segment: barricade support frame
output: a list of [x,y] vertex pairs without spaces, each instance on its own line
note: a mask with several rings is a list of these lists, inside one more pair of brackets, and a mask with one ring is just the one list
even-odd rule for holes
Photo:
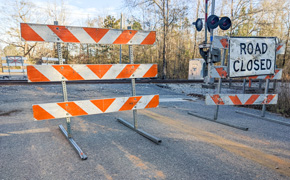
[[[243,127],[238,126],[223,122],[217,121],[218,117],[219,107],[219,105],[216,105],[215,114],[214,112],[214,117],[212,118],[207,117],[203,116],[200,115],[192,112],[188,112],[189,115],[195,116],[199,118],[220,124],[230,127],[245,131],[248,131],[249,128]],[[223,48],[223,54],[221,62],[221,66],[224,66],[226,54],[227,48]],[[222,93],[221,92],[222,80],[221,76],[220,78],[217,79],[219,79],[218,86],[218,94]]]
[[[71,128],[71,122],[70,117],[66,117],[66,124],[67,128],[65,131],[65,128],[61,125],[59,125],[59,128],[62,133],[70,143],[72,146],[76,151],[82,160],[86,160],[88,158],[84,153],[82,150],[74,140],[72,137]],[[62,51],[61,47],[61,43],[59,42],[56,43],[57,47],[58,60],[60,65],[63,65]],[[68,101],[68,97],[67,90],[66,81],[61,81],[63,94],[63,98],[64,102],[66,102]],[[58,25],[58,21],[54,21],[54,25]]]
[[[71,123],[70,117],[71,117],[69,113],[66,113],[66,126],[67,124],[66,130],[63,125],[59,125],[59,129],[76,151],[82,160],[86,160],[88,158],[87,156],[78,145],[74,140],[72,136]],[[137,117],[137,110],[133,108],[134,126],[124,120],[120,118],[119,119],[118,121],[130,128],[134,130],[139,134],[152,141],[156,143],[156,144],[160,144],[162,141],[158,138],[157,138],[138,128]],[[62,87],[63,101],[69,103],[65,76],[62,76],[60,80]],[[60,42],[58,37],[56,42],[59,65],[64,65],[63,64],[62,53],[61,44],[61,40]],[[136,44],[131,42],[127,43],[129,46],[129,50],[130,64],[134,64],[133,55],[133,46],[131,45]],[[132,76],[134,77],[131,77],[132,93],[133,96],[136,96],[136,85],[135,81],[136,77]],[[153,44],[152,40],[151,38],[149,42],[143,43],[145,40],[139,43],[140,44],[146,44],[150,45]],[[56,30],[58,30],[58,21],[54,21],[54,25],[57,25]],[[155,38],[155,32],[150,30],[150,33],[153,32],[153,37]],[[61,66],[60,69],[66,69],[62,66]],[[36,41],[34,40],[26,39],[29,41]],[[76,43],[74,42],[67,42],[70,43]],[[158,97],[158,103],[159,101],[159,95]],[[140,42],[140,37],[138,36],[139,39]],[[157,68],[156,70],[156,75],[157,73]],[[133,31],[136,33],[134,29]],[[121,44],[124,43],[123,41]],[[98,42],[95,43],[98,44]],[[66,106],[68,105],[67,103]],[[154,40],[155,43],[155,39]]]
[[[277,120],[275,120],[268,118],[265,117],[266,105],[267,104],[262,104],[262,111],[260,116],[249,113],[244,112],[240,111],[236,111],[234,112],[238,113],[254,117],[264,120],[265,120],[288,126],[290,126],[290,124],[288,123]],[[274,78],[275,82],[277,78],[281,78],[282,70],[282,69],[278,71],[281,74],[277,77],[275,77],[276,75],[276,71],[275,69],[275,74],[270,77],[267,76],[263,78],[267,79],[266,80],[265,90],[264,95],[268,94],[270,79]],[[201,116],[191,112],[188,112],[188,114],[192,115],[208,120],[215,122],[217,122],[218,115],[219,105],[217,105],[214,117],[213,119]],[[221,78],[225,78],[229,75],[228,74],[226,71],[226,75],[223,74],[224,77],[221,77],[221,75],[219,72],[220,77],[219,78],[218,90],[218,94],[220,94],[221,88]],[[228,48],[224,46],[222,47],[220,46],[219,48],[223,49],[224,53],[222,59],[221,65],[222,67],[224,66],[225,56],[225,52]],[[246,80],[244,77],[243,82],[243,94],[245,94],[245,88]],[[260,80],[262,79],[258,78],[259,80],[259,88],[261,85]],[[228,50],[228,58],[230,52]],[[212,43],[211,46],[212,47],[214,43]],[[250,76],[249,78],[248,76],[249,80],[251,80]],[[249,129],[247,128],[243,128],[247,130]],[[233,127],[234,126],[230,125],[229,126]],[[228,125],[227,122],[225,125]],[[277,48],[276,46],[276,50],[277,52]],[[226,39],[228,39],[227,36]],[[230,82],[229,85],[231,84]],[[223,124],[225,123],[220,123]],[[239,127],[238,129],[240,129]],[[228,41],[227,42],[228,44]],[[231,81],[231,78],[230,79]]]
[[[148,139],[157,144],[159,144],[163,141],[162,140],[140,129],[138,129],[137,111],[138,110],[133,110],[133,121],[134,125],[132,125],[128,122],[125,120],[121,118],[117,118],[117,121],[141,135]],[[134,64],[134,60],[133,51],[134,50],[132,45],[128,45],[129,47],[129,56],[130,64]],[[136,85],[135,78],[132,78],[131,80],[132,92],[132,96],[136,96]],[[131,27],[128,27],[128,29],[131,29]]]

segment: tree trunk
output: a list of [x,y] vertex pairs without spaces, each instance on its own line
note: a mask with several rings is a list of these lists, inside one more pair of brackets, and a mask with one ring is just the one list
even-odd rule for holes
[[[167,27],[167,18],[165,12],[166,14],[165,7],[165,2],[167,2],[167,8],[168,6],[168,0],[166,1],[167,0],[163,0],[163,64],[162,79],[166,79],[167,72],[167,68],[166,53],[166,43]],[[167,10],[168,12],[168,9]]]
[[289,25],[287,34],[287,38],[285,44],[285,52],[283,58],[282,67],[284,67],[286,61],[287,49],[289,39],[290,31],[290,25]]

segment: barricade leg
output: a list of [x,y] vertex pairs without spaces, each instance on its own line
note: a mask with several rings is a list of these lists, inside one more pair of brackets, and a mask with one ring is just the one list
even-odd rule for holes
[[195,113],[189,112],[187,113],[190,115],[195,116],[203,119],[208,120],[212,122],[213,122],[224,125],[238,129],[246,131],[248,131],[248,128],[237,126],[223,122],[217,121],[217,120],[202,116]]
[[116,119],[119,120],[117,121],[129,128],[135,131],[139,134],[143,136],[148,139],[157,144],[159,144],[163,141],[162,140],[152,135],[151,135],[144,131],[140,129],[136,128],[132,125],[123,119],[121,118]]
[[234,111],[237,113],[242,114],[253,117],[264,120],[271,122],[276,123],[287,126],[290,126],[290,123],[285,122],[277,120],[272,119],[265,117],[264,117],[250,113],[245,112],[241,111]]
[[[266,80],[265,90],[265,94],[269,93],[268,92],[269,86],[269,79]],[[265,117],[266,106],[267,105],[263,104],[261,117]]]
[[61,131],[68,140],[70,143],[74,148],[79,155],[82,160],[86,160],[87,158],[87,157],[83,152],[81,149],[76,143],[73,138],[68,136],[68,133],[62,125],[59,125],[59,127]]

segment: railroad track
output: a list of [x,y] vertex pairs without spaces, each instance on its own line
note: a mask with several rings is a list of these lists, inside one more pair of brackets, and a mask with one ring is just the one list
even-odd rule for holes
[[[158,84],[167,83],[203,83],[203,80],[190,80],[170,79],[166,80],[160,79],[136,79],[136,83],[154,83]],[[78,81],[68,81],[67,84],[114,84],[131,83],[131,80],[126,79],[122,79],[120,80],[98,80]],[[61,82],[46,82],[28,83],[28,81],[26,80],[0,80],[0,85],[22,85],[41,84],[45,84],[50,85],[54,84],[58,84]],[[243,80],[239,79],[234,79],[236,80],[232,80],[232,82],[243,82]],[[225,79],[222,81],[226,83],[230,81],[229,80],[225,80]],[[258,80],[252,80],[252,82],[258,82]]]

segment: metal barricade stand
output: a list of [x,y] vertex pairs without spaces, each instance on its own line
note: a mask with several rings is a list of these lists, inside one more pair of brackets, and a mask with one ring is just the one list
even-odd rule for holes
[[[276,123],[287,126],[290,126],[290,123],[285,122],[273,119],[266,117],[265,118],[266,112],[266,104],[263,104],[262,107],[261,115],[260,116],[255,114],[250,113],[242,111],[234,111],[237,113],[242,114],[253,117],[257,118],[271,122]],[[283,70],[278,70],[277,74],[276,72],[276,76],[273,76],[266,79],[265,90],[264,94],[268,94],[270,79],[281,79],[282,71]],[[279,72],[279,75],[277,75],[278,74]]]
[[[156,31],[149,32],[132,30],[121,30],[105,29],[59,26],[57,22],[53,25],[48,25],[31,24],[21,23],[21,34],[23,39],[27,41],[40,41],[45,42],[47,37],[49,42],[56,42],[59,62],[59,65],[32,65],[27,67],[28,77],[28,82],[41,82],[60,81],[62,84],[63,98],[63,102],[33,105],[33,112],[35,120],[40,120],[62,118],[66,118],[66,130],[61,124],[59,127],[61,131],[79,155],[84,161],[87,157],[82,150],[72,138],[70,117],[106,113],[129,110],[133,110],[134,118],[134,126],[131,127],[138,133],[158,144],[161,143],[161,140],[137,128],[137,109],[156,108],[159,103],[159,95],[152,95],[136,96],[135,82],[135,78],[157,77],[157,64],[133,64],[133,48],[131,44],[140,44],[149,45],[154,44],[156,37]],[[101,39],[103,44],[129,44],[130,54],[130,65],[123,64],[83,65],[64,65],[62,59],[62,52],[60,42],[75,43],[80,43],[89,41],[92,43],[98,43]],[[104,99],[76,101],[70,102],[68,100],[66,81],[79,80],[114,79],[123,79],[126,78],[132,78],[132,96],[128,97]],[[49,37],[45,35],[42,39],[39,34],[44,34],[43,31],[48,31]],[[123,120],[117,120],[131,128],[130,124]],[[75,37],[80,38],[76,40],[72,38],[73,32]],[[106,39],[105,33],[111,34]],[[64,38],[66,35],[72,39]],[[112,43],[113,38],[117,39]],[[100,34],[96,33],[101,30]]]
[[[216,111],[213,119],[205,117],[189,112],[189,114],[206,119],[211,121],[216,122],[218,115],[219,105],[263,105],[261,117],[246,112],[236,111],[238,113],[244,114],[255,117],[282,124],[290,126],[290,124],[283,122],[269,119],[264,117],[265,116],[266,104],[277,104],[278,94],[268,94],[269,84],[269,79],[280,79],[282,74],[282,70],[277,68],[273,74],[267,75],[251,76],[246,78],[253,79],[266,79],[265,94],[220,94],[221,82],[221,78],[227,78],[229,73],[228,67],[224,66],[216,67],[212,66],[210,70],[210,76],[214,78],[219,78],[219,85],[217,94],[210,95],[206,95],[206,105],[217,105]],[[246,131],[249,128],[240,127],[225,123],[218,122],[218,123]],[[216,38],[217,42],[211,43],[214,45],[219,47],[217,48],[222,48],[222,46],[219,46],[220,42],[222,42],[221,37]],[[224,65],[224,55],[221,63]],[[274,54],[275,52],[273,48],[271,53]],[[245,87],[245,82],[245,78],[244,80],[243,87]],[[228,39],[223,41],[228,43]],[[273,42],[273,38],[268,38],[272,40]],[[233,37],[236,38],[242,38],[240,37]],[[233,77],[239,77],[238,75]],[[244,91],[245,88],[243,88],[243,93]],[[258,37],[261,38],[263,37]]]
[[[140,129],[138,129],[137,112],[137,110],[133,110],[133,115],[134,125],[132,125],[123,119],[121,118],[116,119],[122,124],[135,131],[141,135],[147,138],[157,144],[159,144],[163,141],[162,140],[156,137],[151,135],[144,131]],[[133,46],[131,45],[129,45],[129,54],[130,64],[134,64],[133,50]],[[136,87],[135,78],[132,78],[131,80],[132,92],[132,96],[136,96]]]
[[[219,107],[219,105],[216,105],[215,113],[213,118],[206,117],[192,112],[188,112],[189,115],[191,115],[213,122],[224,125],[238,129],[246,131],[249,129],[245,127],[242,127],[234,125],[224,122],[217,121],[218,117]],[[225,76],[221,76],[219,75],[223,73],[219,73],[218,80],[219,78],[218,85],[218,90],[217,94],[219,94],[221,93],[222,85],[222,78],[225,78],[226,75],[225,73]],[[227,45],[226,47],[220,47],[223,49],[223,53],[221,62],[221,66],[224,66],[225,62],[226,53],[227,49]],[[225,68],[226,67],[221,67],[224,72]],[[211,75],[211,72],[210,73]]]
[[[66,122],[67,130],[62,126],[64,125],[59,125],[59,127],[64,136],[67,138],[70,143],[74,148],[81,158],[82,160],[86,160],[87,158],[87,156],[78,145],[74,140],[72,137],[71,130],[71,122],[70,117],[66,117]],[[62,87],[63,96],[63,100],[64,102],[68,102],[67,88],[66,83],[65,81],[61,81]],[[59,65],[63,65],[62,51],[60,42],[57,42],[57,51],[58,55]],[[56,21],[54,21],[54,25],[58,25],[58,22]]]

